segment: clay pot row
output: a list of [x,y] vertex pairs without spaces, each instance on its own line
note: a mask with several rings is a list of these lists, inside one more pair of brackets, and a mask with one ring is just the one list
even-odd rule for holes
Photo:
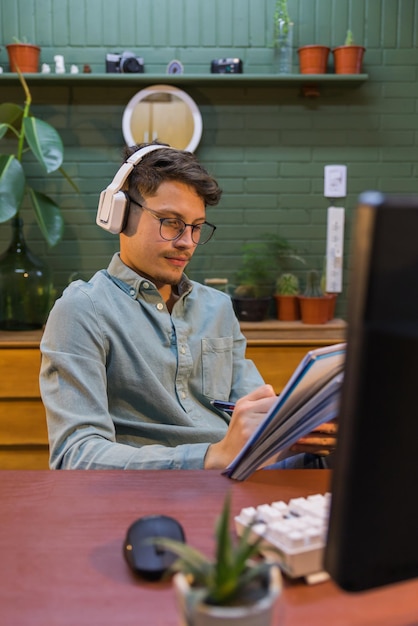
[[[324,74],[327,72],[328,58],[331,51],[329,47],[321,45],[307,45],[299,48],[298,51],[300,70],[301,74]],[[345,45],[334,48],[332,51],[334,62],[335,74],[354,74],[361,73],[363,59],[365,48],[357,45]]]
[[337,294],[326,294],[321,297],[289,296],[275,296],[277,312],[277,318],[282,321],[293,321],[301,319],[302,322],[308,324],[322,324],[328,322],[334,318],[335,309]]

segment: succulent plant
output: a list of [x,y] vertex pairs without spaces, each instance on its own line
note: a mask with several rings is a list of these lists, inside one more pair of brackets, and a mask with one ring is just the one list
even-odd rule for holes
[[307,272],[306,285],[304,293],[304,297],[322,297],[324,294],[321,288],[320,283],[320,278],[319,274],[317,270],[312,269]]
[[293,274],[289,273],[282,273],[278,278],[276,282],[276,292],[278,295],[289,296],[293,296],[299,294],[299,281],[297,276]]
[[346,37],[344,44],[344,45],[349,46],[354,44],[354,40],[352,31],[351,30],[347,30]]
[[251,525],[246,527],[236,543],[233,542],[230,529],[230,504],[231,498],[229,493],[224,502],[223,509],[216,523],[215,536],[215,559],[211,559],[190,545],[167,538],[153,538],[152,543],[166,548],[176,554],[178,558],[171,567],[171,572],[181,572],[192,579],[192,585],[195,595],[195,602],[202,601],[208,604],[223,606],[247,596],[253,582],[260,579],[265,580],[273,562],[267,560],[251,561],[259,553],[262,541],[261,535],[256,540],[251,539]]

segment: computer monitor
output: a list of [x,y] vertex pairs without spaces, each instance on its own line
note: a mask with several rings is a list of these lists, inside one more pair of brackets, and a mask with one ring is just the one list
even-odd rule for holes
[[350,277],[346,361],[339,416],[339,431],[331,486],[332,498],[328,537],[324,560],[324,568],[341,588],[350,591],[365,590],[418,576],[418,214],[418,196],[386,196],[377,192],[366,192],[359,197],[351,255],[352,267]]

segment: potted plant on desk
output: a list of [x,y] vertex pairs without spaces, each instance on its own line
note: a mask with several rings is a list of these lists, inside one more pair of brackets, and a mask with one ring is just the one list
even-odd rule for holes
[[266,318],[272,298],[274,286],[274,261],[271,250],[266,242],[252,242],[244,244],[241,267],[237,274],[237,285],[234,290],[231,297],[235,312],[240,321],[261,321]]
[[237,275],[238,285],[232,294],[232,301],[239,321],[263,321],[267,316],[274,292],[277,275],[287,267],[291,261],[305,263],[304,259],[297,255],[287,239],[275,233],[264,233],[262,242],[253,242],[244,244],[241,268]]
[[275,296],[278,321],[294,321],[300,319],[299,306],[299,302],[297,297],[299,294],[299,281],[297,275],[290,273],[283,273],[277,278]]
[[298,296],[300,307],[302,322],[306,324],[323,324],[329,321],[329,299],[323,292],[320,285],[320,280],[319,273],[314,269],[308,271],[305,290],[303,294]]
[[222,512],[217,522],[215,532],[215,558],[212,560],[196,549],[184,543],[164,538],[156,538],[154,542],[178,555],[177,559],[170,570],[175,572],[173,581],[183,619],[184,626],[209,626],[231,624],[242,626],[269,626],[272,622],[274,604],[281,591],[281,576],[278,566],[266,560],[252,560],[258,553],[262,537],[251,540],[251,526],[247,526],[235,545],[232,538],[230,528],[230,495],[225,500]]

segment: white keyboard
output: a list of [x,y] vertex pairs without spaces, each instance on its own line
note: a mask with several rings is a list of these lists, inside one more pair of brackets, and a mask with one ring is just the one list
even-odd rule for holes
[[[251,526],[251,536],[254,541],[260,536],[264,537],[260,547],[260,552],[270,559],[277,561],[282,571],[291,578],[305,577],[307,581],[312,583],[327,579],[328,575],[322,570],[322,562],[327,533],[331,493],[326,493],[292,499],[287,503],[280,501],[261,505],[256,508],[250,507],[242,509],[239,515],[234,518],[237,532],[240,536],[246,527]],[[278,552],[269,550],[269,546],[273,546]]]

